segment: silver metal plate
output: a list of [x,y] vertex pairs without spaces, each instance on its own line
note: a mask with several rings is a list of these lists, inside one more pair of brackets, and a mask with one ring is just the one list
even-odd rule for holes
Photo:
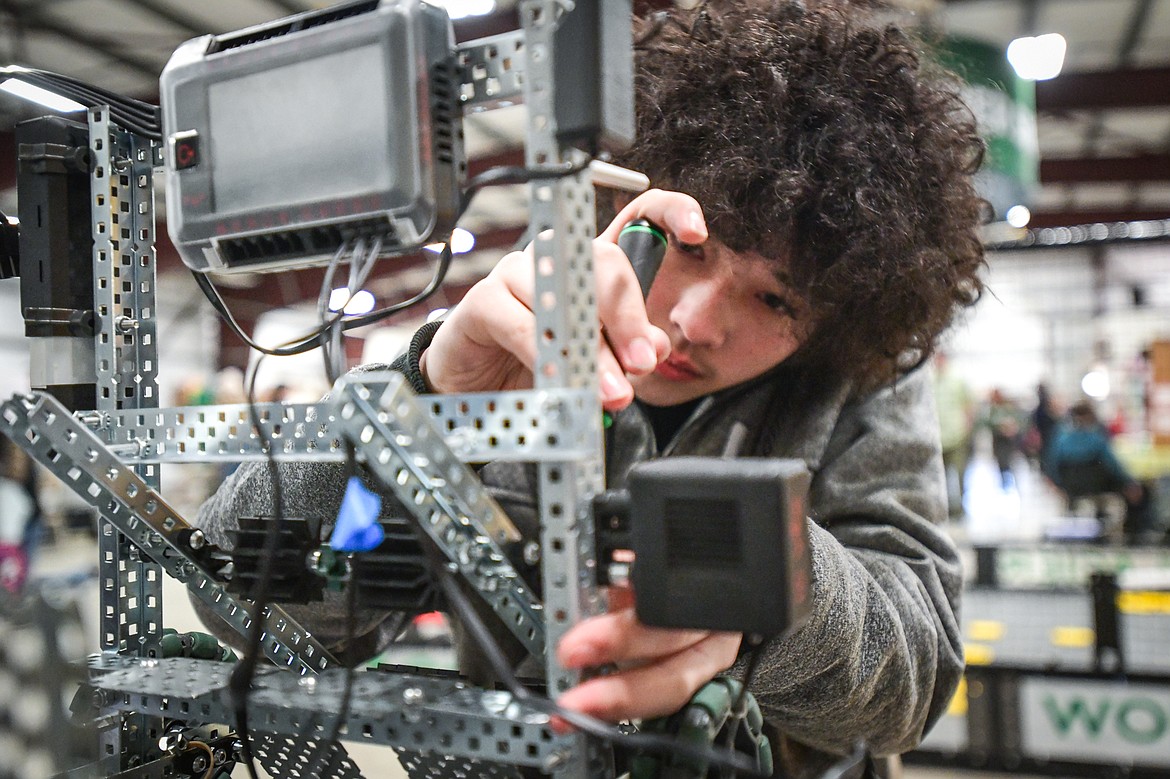
[[343,376],[334,389],[340,424],[354,442],[372,473],[412,511],[425,531],[534,657],[544,657],[545,631],[541,606],[505,556],[499,544],[521,540],[518,531],[479,481],[474,472],[456,457],[421,409],[419,403],[400,373]]
[[[263,404],[255,406],[261,424],[254,426],[248,406],[240,404],[81,414],[90,428],[109,441],[112,451],[127,463],[235,462],[264,459],[263,440],[271,440],[276,460],[306,459],[344,461],[340,432],[330,404]],[[453,453],[464,462],[531,461],[553,457],[572,461],[588,454],[589,437],[584,431],[601,425],[598,417],[590,412],[597,400],[586,392],[575,390],[550,390],[427,396],[418,405],[446,439]],[[358,374],[368,386],[373,374]]]

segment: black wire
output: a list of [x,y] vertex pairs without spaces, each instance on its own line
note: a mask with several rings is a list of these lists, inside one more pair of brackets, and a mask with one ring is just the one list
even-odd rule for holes
[[547,697],[537,695],[520,684],[497,642],[455,579],[454,574],[445,566],[436,566],[436,572],[447,600],[486,657],[494,673],[516,699],[544,713],[558,717],[585,733],[610,743],[616,743],[628,748],[646,751],[679,754],[755,777],[768,777],[744,756],[736,752],[728,754],[710,747],[700,746],[669,736],[644,732],[634,733],[621,733],[610,724],[591,716],[563,708]]
[[237,730],[241,735],[242,752],[251,779],[258,779],[250,738],[247,716],[248,697],[255,674],[266,622],[265,612],[268,606],[269,593],[278,541],[284,528],[283,494],[278,466],[271,441],[263,429],[255,399],[256,378],[259,372],[261,357],[255,364],[248,384],[246,397],[251,422],[265,454],[273,489],[275,529],[266,535],[256,582],[251,593],[252,608],[247,650],[231,674],[229,686],[235,710]]
[[[303,772],[304,776],[312,777],[319,776],[324,766],[321,761],[327,759],[330,754],[332,746],[339,740],[341,731],[347,718],[351,702],[355,672],[353,665],[347,665],[344,679],[342,696],[337,714],[329,734],[323,741],[319,741],[307,770]],[[350,579],[346,586],[346,615],[345,646],[352,647],[356,634],[356,609],[357,591],[356,570],[350,567]]]
[[0,76],[17,79],[41,87],[79,103],[88,109],[103,105],[109,106],[111,118],[120,126],[155,141],[162,141],[161,114],[158,106],[121,95],[64,75],[36,69],[11,69],[0,71]]
[[[278,540],[284,527],[283,497],[278,467],[272,443],[264,432],[255,402],[255,387],[260,361],[258,359],[248,385],[247,400],[251,422],[261,440],[273,486],[275,529],[266,536],[257,580],[252,593],[252,616],[247,651],[232,673],[229,686],[235,709],[236,727],[241,736],[242,754],[251,779],[258,779],[251,743],[247,715],[247,704],[258,661]],[[442,248],[432,279],[417,295],[361,317],[345,318],[344,307],[315,331],[294,344],[270,349],[257,344],[243,332],[215,287],[204,274],[193,271],[197,284],[216,310],[237,336],[262,355],[285,356],[303,353],[329,343],[343,331],[373,323],[424,300],[440,287],[451,263],[452,253],[449,237]],[[488,170],[473,179],[462,194],[456,220],[464,213],[476,193],[486,186],[564,177],[579,172],[587,163],[577,165],[565,165],[547,169],[532,169],[508,167]],[[550,711],[584,731],[606,739],[615,735],[605,723],[560,708],[544,698],[551,707]],[[352,667],[347,672],[342,703],[330,742],[336,741],[349,706],[353,677]],[[356,274],[351,274],[351,282],[363,284],[380,251],[377,247]],[[322,287],[329,285],[347,245],[343,244],[331,261]],[[351,475],[356,473],[356,449],[350,441],[347,446],[346,470]],[[347,619],[347,641],[353,641],[351,626]],[[333,373],[333,363],[326,357],[327,372]],[[350,581],[350,590],[356,593],[356,582]],[[515,688],[522,689],[512,676]]]
[[[739,726],[747,717],[746,703],[749,687],[754,677],[763,654],[763,650],[768,640],[758,635],[753,634],[749,635],[745,634],[743,640],[751,645],[748,656],[748,662],[745,669],[741,688],[731,708],[730,717],[731,721],[725,725],[727,731],[723,748],[733,752],[735,739]],[[722,779],[726,776],[726,769],[722,769],[720,773]],[[736,773],[732,770],[730,777],[734,779]]]
[[271,348],[265,347],[255,342],[243,331],[230,312],[218,291],[204,273],[192,271],[197,283],[216,311],[227,324],[232,332],[251,348],[261,353],[276,356],[290,356],[305,353],[319,347],[326,342],[334,322],[340,322],[343,331],[371,324],[412,306],[426,299],[440,287],[450,266],[452,256],[449,240],[440,253],[434,274],[424,289],[414,296],[372,313],[358,317],[348,317],[342,309],[316,330],[286,346]]

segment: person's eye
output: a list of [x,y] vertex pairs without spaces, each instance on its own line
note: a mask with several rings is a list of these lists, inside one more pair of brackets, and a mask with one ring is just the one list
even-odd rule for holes
[[702,244],[692,244],[679,241],[673,234],[670,238],[670,242],[672,246],[685,254],[697,259],[703,259],[705,255]]
[[775,293],[767,292],[763,292],[758,295],[760,301],[766,306],[776,312],[785,316],[794,317],[795,312],[793,307],[786,298]]

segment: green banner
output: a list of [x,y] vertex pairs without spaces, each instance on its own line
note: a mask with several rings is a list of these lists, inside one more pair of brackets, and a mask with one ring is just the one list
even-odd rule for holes
[[1030,206],[1038,181],[1039,157],[1034,82],[1021,79],[1007,61],[1005,51],[1000,46],[968,38],[948,37],[941,44],[939,56],[944,65],[955,71],[965,81],[964,98],[975,115],[988,146],[988,155],[976,179],[980,192],[991,204],[997,219],[1003,220],[1011,207],[1017,205]]

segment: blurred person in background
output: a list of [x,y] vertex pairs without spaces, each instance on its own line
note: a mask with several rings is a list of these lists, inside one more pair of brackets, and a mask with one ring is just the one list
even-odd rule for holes
[[1037,403],[1030,416],[1030,424],[1022,444],[1026,455],[1044,472],[1047,453],[1060,421],[1061,413],[1059,407],[1046,383],[1042,382],[1037,385]]
[[1124,499],[1133,533],[1143,532],[1149,523],[1142,514],[1149,514],[1149,501],[1141,484],[1131,476],[1112,450],[1109,433],[1099,420],[1091,402],[1081,400],[1070,409],[1068,421],[1059,425],[1049,448],[1045,471],[1066,497],[1069,511],[1075,513],[1088,503],[1101,523],[1103,534],[1119,540],[1123,530],[1123,521],[1120,511],[1111,511],[1110,498],[1117,495]]
[[37,494],[37,475],[30,458],[6,436],[0,436],[0,587],[12,593],[20,593],[27,579],[30,565],[43,533],[42,513]]
[[939,351],[934,358],[934,384],[944,467],[946,474],[948,498],[948,512],[951,519],[960,517],[964,514],[963,503],[966,470],[971,454],[975,405],[973,395],[967,382],[954,370],[947,352]]
[[1020,452],[1020,441],[1023,429],[1023,415],[1018,405],[998,388],[990,390],[987,402],[981,414],[979,424],[990,431],[992,443],[992,453],[1000,473],[1002,487],[1005,491],[1015,488],[1016,482],[1013,466],[1015,458]]

